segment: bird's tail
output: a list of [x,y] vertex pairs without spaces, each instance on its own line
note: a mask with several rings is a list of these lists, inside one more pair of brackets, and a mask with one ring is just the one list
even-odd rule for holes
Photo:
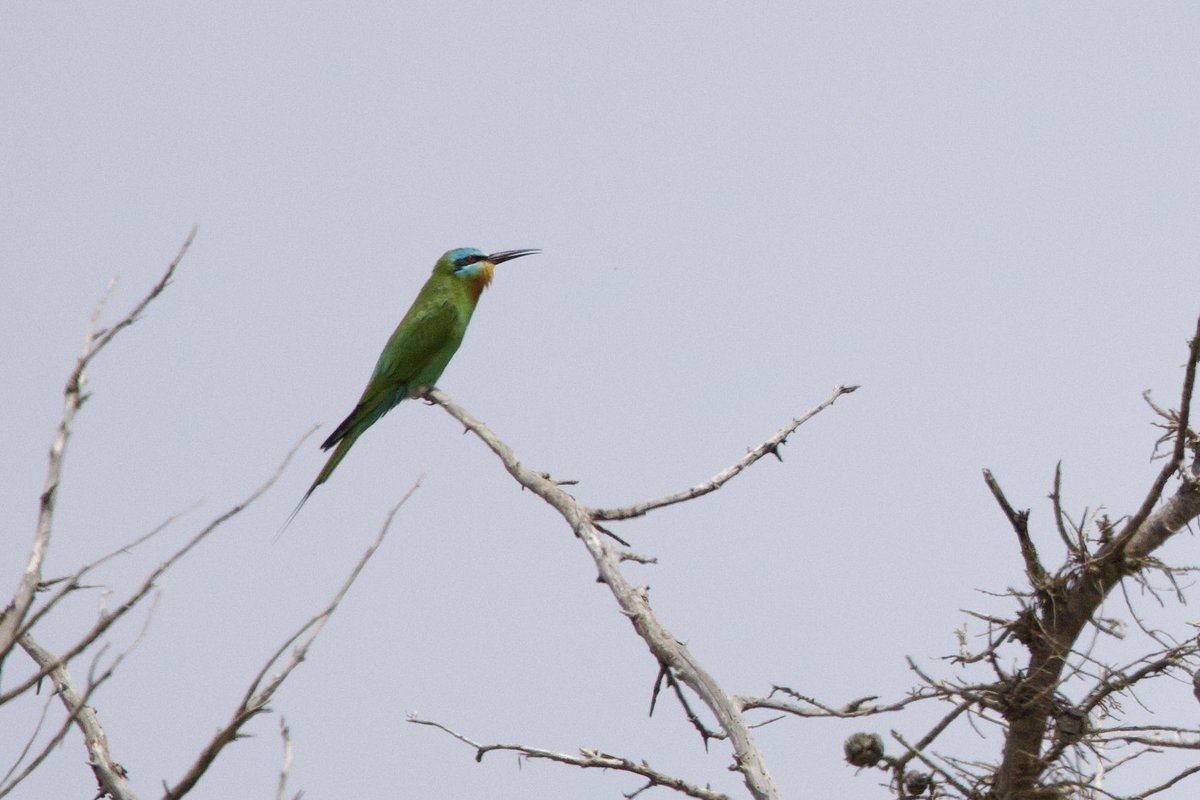
[[362,431],[356,431],[344,436],[338,443],[335,449],[314,481],[276,534],[276,540],[281,536],[316,489],[327,480],[346,455]]

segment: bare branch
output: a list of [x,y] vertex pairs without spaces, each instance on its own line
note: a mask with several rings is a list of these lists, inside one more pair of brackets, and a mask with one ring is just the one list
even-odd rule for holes
[[[100,792],[117,800],[136,800],[136,796],[126,779],[125,769],[111,757],[105,732],[95,710],[87,705],[87,697],[98,683],[91,680],[87,694],[79,694],[68,671],[58,658],[40,646],[28,633],[21,637],[21,646],[35,662],[44,667],[50,667],[50,674],[62,702],[68,711],[68,720],[73,721],[82,733],[88,754],[88,763],[95,775]],[[107,669],[105,677],[112,674],[123,657],[124,653]]]
[[293,749],[290,736],[290,730],[286,723],[286,721],[281,715],[280,720],[280,733],[283,745],[283,762],[280,771],[277,793],[277,800],[286,800],[286,788],[288,775],[293,761]]
[[[897,732],[893,730],[891,734],[907,751],[910,755],[906,756],[905,760],[914,756],[930,769],[940,775],[942,779],[952,786],[964,797],[971,797],[973,794],[970,789],[957,780],[949,772],[944,769],[923,752],[923,748],[911,745]],[[902,773],[897,775],[897,780],[902,779]]]
[[[186,773],[174,787],[167,787],[162,800],[178,800],[190,791],[213,763],[223,748],[238,738],[242,727],[254,717],[268,710],[267,706],[277,690],[306,656],[309,649],[385,537],[398,510],[422,483],[420,477],[389,512],[377,535],[328,605],[299,629],[273,653],[252,681],[228,723],[215,734]],[[304,638],[269,681],[266,675],[288,648],[303,637]]]
[[[62,721],[59,727],[43,747],[37,756],[32,759],[21,772],[12,777],[0,787],[0,797],[5,797],[19,784],[37,769],[64,738],[75,720],[76,716],[83,709],[93,693],[104,680],[90,680],[87,688],[78,699],[78,703],[69,706],[67,715]],[[12,775],[13,769],[8,774]]]
[[1068,552],[1076,559],[1081,562],[1087,557],[1086,543],[1081,534],[1073,540],[1066,529],[1066,514],[1062,506],[1061,497],[1062,473],[1062,464],[1060,460],[1056,465],[1052,492],[1050,496],[1052,503],[1055,527]]
[[1147,522],[1154,507],[1158,502],[1167,483],[1172,475],[1181,470],[1186,470],[1183,458],[1187,441],[1190,405],[1194,389],[1197,364],[1200,360],[1200,319],[1198,319],[1196,331],[1189,343],[1189,357],[1186,365],[1179,410],[1174,447],[1170,458],[1160,471],[1137,512],[1129,519],[1121,533],[1111,544],[1113,549],[1119,550],[1130,540],[1142,531],[1143,524]]
[[[939,696],[939,694],[923,689],[912,692],[910,696],[892,703],[878,704],[870,702],[878,698],[871,696],[863,697],[851,701],[840,707],[834,707],[823,703],[783,686],[773,686],[771,696],[765,697],[737,696],[733,698],[742,710],[765,709],[783,712],[794,716],[806,718],[835,718],[844,719],[870,716],[898,711],[915,702]],[[804,705],[775,698],[776,692],[787,694]]]
[[[42,709],[37,722],[27,738],[25,743],[21,750],[16,756],[13,763],[9,768],[0,778],[0,798],[21,779],[10,783],[10,779],[29,755],[48,716],[50,707],[53,701],[53,695],[48,694],[42,705]],[[25,774],[33,770],[29,769]]]
[[32,604],[34,593],[41,580],[42,565],[49,546],[63,461],[71,433],[74,418],[85,399],[86,372],[91,362],[115,336],[121,330],[133,323],[141,313],[165,288],[192,242],[196,232],[194,227],[160,279],[129,313],[106,331],[96,330],[97,320],[113,284],[111,283],[98,304],[88,326],[82,351],[64,389],[64,407],[50,451],[46,479],[41,497],[34,541],[20,581],[10,603],[0,616],[0,667],[21,635],[22,624]]
[[971,701],[959,703],[947,714],[919,741],[914,745],[907,745],[902,739],[896,737],[909,751],[897,761],[897,768],[902,771],[903,767],[912,757],[921,755],[949,726],[958,716],[969,709]]
[[[39,588],[43,588],[57,582],[62,584],[58,591],[29,614],[22,630],[22,635],[32,630],[38,622],[68,594],[82,588],[81,581],[88,573],[118,555],[127,553],[137,546],[161,532],[181,516],[177,514],[172,516],[135,540],[81,567],[72,575],[50,581],[43,581]],[[39,682],[56,667],[64,665],[94,642],[118,617],[102,617],[88,633],[83,636],[69,649],[51,663],[43,665],[26,679],[6,692],[0,693],[0,706],[27,691]],[[117,611],[121,614],[133,607],[134,603],[124,603]]]
[[859,386],[844,386],[838,385],[824,401],[784,426],[772,437],[751,450],[742,458],[705,482],[671,495],[621,508],[609,509],[589,509],[594,521],[621,520],[643,516],[651,510],[691,500],[714,491],[769,453],[780,459],[779,449],[799,426],[832,404],[841,396],[857,390]]
[[408,719],[410,723],[437,728],[476,750],[476,761],[480,761],[490,751],[510,751],[528,758],[543,759],[579,767],[627,772],[647,779],[649,783],[645,787],[625,796],[629,799],[651,787],[660,786],[702,800],[730,800],[728,795],[689,783],[654,769],[645,761],[638,762],[590,749],[581,749],[578,756],[515,744],[482,744],[438,722],[422,719],[410,713]]
[[[697,713],[693,710],[681,685],[672,672],[668,665],[661,665],[659,676],[654,688],[653,695],[655,699],[663,682],[670,686],[683,709],[688,720],[700,735],[706,751],[708,750],[708,740],[713,739],[724,739],[725,735],[710,730],[703,722]],[[654,699],[652,699],[649,715],[653,715],[654,707]]]
[[[159,578],[203,540],[229,520],[247,508],[275,484],[305,440],[316,430],[315,425],[297,441],[271,476],[245,499],[215,518],[148,575],[137,589],[113,611],[101,613],[92,628],[52,664],[41,664],[39,671],[0,697],[0,702],[5,701],[25,691],[56,665],[64,665],[92,644],[114,624],[140,603],[156,585]],[[161,527],[138,539],[135,543],[143,541],[159,531]],[[34,621],[40,616],[40,612],[33,617]]]
[[55,665],[50,673],[61,701],[68,712],[59,729],[40,752],[15,779],[0,788],[0,797],[6,795],[19,783],[36,769],[65,736],[71,724],[75,724],[84,735],[85,746],[89,755],[88,762],[93,770],[101,796],[111,797],[115,800],[135,800],[135,796],[125,780],[125,769],[109,757],[106,735],[95,712],[87,703],[92,693],[112,676],[121,663],[140,642],[144,636],[157,605],[151,607],[139,632],[130,644],[98,675],[93,672],[104,652],[104,648],[97,655],[89,672],[86,690],[81,694],[76,690],[68,672],[51,653],[42,648],[28,633],[22,635],[20,644],[35,662],[41,665]]
[[1029,510],[1016,511],[1011,505],[990,470],[984,469],[983,473],[986,484],[1004,513],[1017,536],[1027,575],[1032,586],[1037,590],[1043,589],[1047,576],[1046,570],[1041,563],[1035,546],[1030,535],[1028,527]]
[[1200,764],[1183,770],[1168,780],[1154,787],[1139,793],[1139,798],[1144,798],[1166,790],[1170,788],[1180,781],[1200,771]]
[[[774,800],[780,796],[740,709],[691,654],[685,645],[666,628],[651,610],[646,590],[631,586],[620,571],[621,558],[604,540],[596,528],[592,510],[585,508],[572,496],[540,473],[521,464],[513,450],[484,425],[435,387],[425,395],[439,405],[483,441],[498,457],[517,482],[543,499],[561,515],[587,549],[597,567],[601,581],[607,586],[624,614],[660,664],[667,667],[707,705],[728,737],[733,750],[733,768],[740,772],[750,793],[759,800]],[[845,393],[846,389],[839,389],[833,397]]]

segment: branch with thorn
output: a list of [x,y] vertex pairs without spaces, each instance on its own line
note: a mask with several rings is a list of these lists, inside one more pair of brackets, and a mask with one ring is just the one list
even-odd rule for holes
[[574,755],[516,744],[481,744],[441,723],[411,715],[407,718],[409,723],[436,728],[475,749],[477,761],[481,761],[486,754],[493,751],[504,751],[513,752],[527,758],[549,760],[586,769],[616,770],[639,776],[647,780],[647,785],[623,796],[631,799],[652,787],[660,786],[700,800],[731,800],[726,794],[692,784],[654,769],[645,761],[635,761],[592,749],[581,748],[578,755]]
[[[496,455],[512,477],[555,509],[586,548],[596,565],[600,581],[608,587],[620,609],[649,648],[667,679],[689,687],[712,712],[733,751],[733,768],[740,773],[751,795],[759,800],[774,800],[780,796],[739,706],[689,652],[686,646],[664,626],[649,606],[647,593],[630,584],[619,569],[624,560],[646,561],[645,557],[626,558],[606,542],[613,535],[598,524],[603,521],[628,519],[645,515],[648,511],[693,499],[716,490],[769,453],[774,453],[799,426],[858,387],[838,386],[823,402],[783,427],[774,435],[707,482],[673,495],[624,508],[606,510],[585,507],[542,471],[530,469],[520,462],[512,448],[481,422],[435,387],[425,395],[478,437]],[[712,737],[702,735],[705,743]]]

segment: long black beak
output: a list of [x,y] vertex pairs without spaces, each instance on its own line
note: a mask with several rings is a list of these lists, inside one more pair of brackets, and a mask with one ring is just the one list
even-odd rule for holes
[[540,249],[517,249],[497,252],[487,256],[487,260],[494,265],[510,260],[528,255],[540,253]]

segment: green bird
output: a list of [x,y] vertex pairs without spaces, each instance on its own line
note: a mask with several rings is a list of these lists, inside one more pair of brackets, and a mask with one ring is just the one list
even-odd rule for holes
[[480,296],[492,279],[495,266],[506,261],[540,252],[536,249],[517,249],[487,254],[475,248],[456,248],[448,251],[436,262],[431,275],[383,348],[367,385],[354,409],[320,446],[322,450],[334,449],[324,466],[289,518],[289,523],[315,490],[327,480],[360,436],[402,400],[421,396],[437,381],[460,345]]

